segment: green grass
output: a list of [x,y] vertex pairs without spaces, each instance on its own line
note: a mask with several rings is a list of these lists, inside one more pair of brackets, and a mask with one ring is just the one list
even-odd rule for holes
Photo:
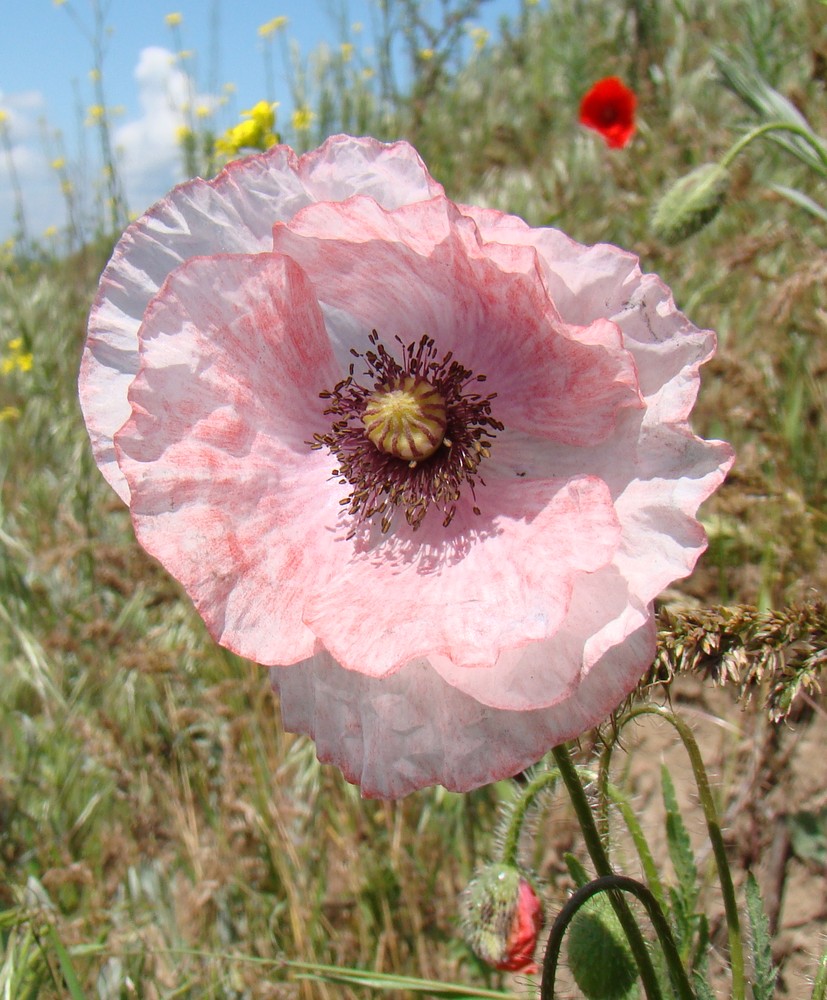
[[[283,733],[265,672],[216,648],[178,587],[136,547],[127,513],[94,467],[76,400],[76,376],[88,308],[110,244],[105,241],[65,260],[7,260],[0,275],[0,349],[19,336],[33,355],[33,368],[0,377],[0,407],[15,407],[20,416],[0,422],[0,986],[3,996],[198,997],[360,997],[360,987],[296,978],[296,970],[269,963],[280,957],[496,988],[508,981],[473,959],[457,933],[457,895],[490,847],[502,785],[464,796],[429,789],[396,804],[364,801],[334,770],[317,764],[310,742]],[[304,85],[319,111],[315,127],[409,136],[452,197],[514,211],[536,225],[554,224],[582,242],[611,241],[640,253],[645,269],[660,272],[694,322],[717,329],[722,349],[707,370],[694,424],[700,433],[731,439],[740,458],[727,484],[705,509],[711,549],[682,593],[705,604],[754,603],[777,607],[827,589],[827,411],[824,386],[827,367],[827,232],[815,219],[766,191],[771,180],[823,197],[823,188],[792,158],[766,143],[737,162],[734,196],[718,220],[686,243],[667,249],[651,236],[650,212],[666,184],[725,150],[751,115],[713,76],[711,45],[736,47],[758,63],[774,87],[796,98],[818,132],[825,134],[824,81],[813,77],[809,53],[827,42],[823,5],[814,0],[702,3],[695,0],[611,4],[562,1],[525,7],[497,47],[490,45],[456,69],[421,67],[410,94],[391,104],[330,54],[307,65]],[[630,148],[612,153],[576,125],[577,101],[593,80],[613,72],[634,83],[641,97],[640,134]]]

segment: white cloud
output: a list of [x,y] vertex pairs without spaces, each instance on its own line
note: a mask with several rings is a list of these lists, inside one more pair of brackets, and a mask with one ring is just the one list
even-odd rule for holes
[[[141,50],[134,72],[140,115],[113,128],[112,137],[117,167],[131,212],[140,213],[183,178],[183,167],[177,132],[187,119],[185,108],[204,106],[213,109],[219,105],[216,98],[197,93],[191,79],[171,51],[158,46]],[[13,165],[23,197],[26,227],[30,236],[38,239],[49,225],[66,226],[66,213],[59,177],[49,162],[56,152],[46,152],[42,136],[47,104],[42,93],[32,90],[13,94],[0,91],[0,108],[6,113],[5,125],[11,140]],[[68,168],[81,206],[90,211],[90,202],[104,196],[95,135],[87,136],[87,153],[93,153],[90,163],[76,151],[67,152]],[[12,235],[16,227],[15,216],[16,202],[6,151],[0,146],[0,243]],[[91,210],[92,219],[99,213]]]
[[130,209],[139,213],[165,193],[174,184],[182,179],[181,153],[178,141],[178,130],[186,121],[184,108],[198,104],[214,104],[210,99],[196,94],[190,77],[181,69],[172,52],[159,46],[142,49],[134,74],[137,85],[141,117],[117,127],[113,136]]
[[16,231],[18,206],[14,185],[15,179],[22,195],[24,220],[29,235],[39,236],[50,225],[63,225],[65,216],[64,207],[57,180],[50,168],[42,142],[42,120],[45,109],[45,99],[40,91],[27,91],[16,93],[0,92],[0,108],[4,113],[4,126],[11,149],[10,159],[5,143],[0,150],[0,243]]

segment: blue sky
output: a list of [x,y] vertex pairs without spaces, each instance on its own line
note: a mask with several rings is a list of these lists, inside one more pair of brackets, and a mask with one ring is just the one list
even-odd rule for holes
[[[131,211],[140,212],[182,177],[175,136],[187,92],[206,105],[218,99],[226,82],[238,88],[231,98],[236,114],[266,96],[265,48],[258,34],[259,26],[282,14],[288,18],[286,37],[296,41],[305,55],[323,42],[338,46],[344,30],[367,62],[371,62],[372,28],[378,17],[378,0],[100,0],[108,28],[103,76],[107,107],[119,109],[112,123]],[[63,227],[65,220],[58,175],[50,163],[62,153],[55,132],[60,131],[68,166],[81,184],[97,174],[94,131],[83,124],[86,109],[96,103],[89,73],[93,65],[92,47],[84,32],[92,30],[92,0],[68,0],[61,6],[50,0],[0,0],[0,116],[12,147],[13,169],[22,190],[27,229],[37,239],[51,226]],[[7,151],[0,145],[0,242],[13,233],[15,201]],[[501,15],[516,13],[521,0],[487,0],[476,23],[494,33]],[[280,116],[289,118],[291,109],[278,42],[275,47],[276,98],[281,101]],[[180,48],[164,16],[174,12],[182,14],[180,45],[196,55],[176,62],[171,57]],[[437,13],[441,5],[437,0],[421,0],[422,9]]]

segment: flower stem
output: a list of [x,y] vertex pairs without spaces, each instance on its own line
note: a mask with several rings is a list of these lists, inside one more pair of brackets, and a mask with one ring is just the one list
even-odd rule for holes
[[520,835],[527,811],[539,793],[549,786],[553,786],[560,777],[557,767],[541,772],[531,779],[522,791],[514,805],[509,820],[502,846],[501,859],[506,864],[517,867],[517,856]]
[[736,142],[727,152],[720,161],[720,166],[727,169],[734,160],[750,143],[766,134],[775,131],[784,131],[793,133],[804,139],[815,151],[824,166],[824,172],[827,173],[827,151],[817,137],[804,127],[791,123],[777,121],[763,124],[753,129]]
[[[590,805],[567,747],[564,743],[552,750],[560,775],[566,787],[581,828],[586,846],[599,877],[606,877],[614,875],[598,831]],[[628,940],[638,968],[647,1000],[663,1000],[653,965],[640,929],[627,903],[619,894],[610,893],[609,898]],[[552,994],[541,989],[541,1000],[551,1000]]]
[[689,757],[700,799],[715,860],[725,908],[729,945],[733,1000],[745,1000],[744,958],[739,915],[731,873],[718,817],[700,750],[688,725],[672,712],[655,705],[645,705],[631,711],[617,723],[617,733],[628,722],[638,716],[646,714],[656,715],[672,724],[680,736]]

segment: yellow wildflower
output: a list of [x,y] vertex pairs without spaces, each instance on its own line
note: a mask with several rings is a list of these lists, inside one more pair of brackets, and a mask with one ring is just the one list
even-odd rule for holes
[[106,113],[105,109],[102,105],[96,104],[90,106],[87,110],[87,114],[86,125],[94,125],[99,123],[104,117]]
[[365,67],[362,71],[362,77],[366,80],[373,78],[375,74],[375,70],[371,67]]
[[66,2],[66,0],[53,0],[54,5],[57,7],[63,6]]
[[98,82],[101,78],[101,74],[100,69],[94,68],[89,71],[88,75],[91,82]]
[[172,27],[177,27],[183,22],[183,15],[179,12],[173,12],[166,14],[164,19],[167,26]]
[[293,112],[292,119],[292,126],[297,131],[305,131],[309,129],[315,116],[314,112],[308,108],[298,108]]
[[272,130],[275,122],[275,110],[278,106],[277,103],[271,104],[266,101],[260,101],[252,108],[242,112],[242,116],[250,119],[260,128],[265,131]]
[[65,168],[66,164],[64,157],[56,157],[51,163],[51,167],[56,171],[61,171]]
[[9,117],[8,113],[4,109],[0,108],[0,126],[6,123]]
[[67,180],[63,180],[61,183],[61,193],[67,196],[72,194],[74,190],[74,187],[71,181]]
[[191,59],[194,55],[194,50],[190,49],[185,49],[187,50],[182,50],[177,53],[177,56],[179,60],[183,61]]
[[14,406],[6,406],[0,409],[0,422],[13,422],[20,418],[21,412],[19,408]]
[[208,118],[212,113],[212,108],[207,105],[202,103],[197,105],[195,109],[195,113],[198,118],[203,119]]
[[176,140],[179,145],[185,143],[190,139],[192,132],[190,128],[185,125],[179,125],[176,129]]
[[269,38],[276,32],[286,26],[288,22],[288,18],[284,15],[280,15],[259,26],[258,31],[259,36],[265,38]]
[[429,61],[433,59],[435,55],[435,51],[431,48],[424,48],[419,50],[418,55],[421,61]]
[[235,93],[237,88],[235,82],[227,82],[223,84],[223,91],[227,94],[231,94]]
[[22,338],[18,337],[8,342],[7,348],[10,353],[5,356],[0,363],[0,370],[4,374],[9,374],[16,369],[26,373],[31,370],[33,362],[33,357],[31,353],[25,350]]
[[58,228],[54,225],[50,225],[45,229],[43,234],[44,238],[50,239],[56,237],[58,233]]
[[351,60],[354,52],[354,47],[352,43],[345,42],[340,45],[340,50],[342,61],[346,63]]
[[478,51],[482,50],[488,42],[490,35],[486,28],[480,27],[474,27],[469,30],[469,33],[474,43],[475,49]]

